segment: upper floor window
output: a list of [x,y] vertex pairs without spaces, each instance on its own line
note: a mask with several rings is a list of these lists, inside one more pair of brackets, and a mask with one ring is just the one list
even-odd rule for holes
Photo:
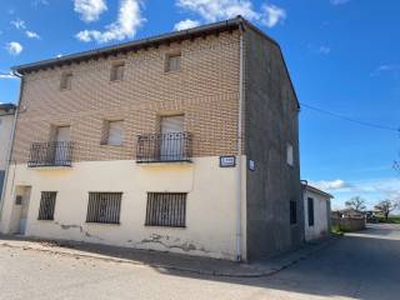
[[181,54],[179,53],[175,54],[173,54],[167,55],[166,60],[166,72],[171,72],[180,70],[181,64]]
[[122,145],[123,135],[123,122],[122,120],[118,120],[116,121],[106,121],[105,132],[103,133],[103,137],[102,144],[113,145]]
[[110,81],[122,81],[124,76],[124,72],[125,64],[122,62],[118,63],[116,63],[112,65],[111,70],[110,77]]
[[287,146],[286,153],[287,151],[286,155],[287,163],[289,166],[293,166],[294,164],[294,158],[293,147],[292,145],[288,143]]
[[73,75],[72,73],[64,73],[61,75],[60,88],[62,90],[71,89],[72,85],[72,81]]

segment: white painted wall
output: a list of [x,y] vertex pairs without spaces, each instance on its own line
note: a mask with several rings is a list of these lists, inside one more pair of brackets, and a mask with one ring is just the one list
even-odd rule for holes
[[[0,231],[9,233],[12,229],[9,224],[15,224],[15,191],[17,186],[32,186],[29,208],[26,235],[58,239],[67,239],[146,249],[152,249],[235,260],[235,227],[236,221],[235,200],[236,168],[219,168],[219,157],[208,157],[206,158],[196,158],[192,164],[137,164],[133,161],[87,162],[74,163],[73,168],[53,169],[30,169],[24,164],[11,167],[8,185],[14,184],[12,188],[8,188],[0,227]],[[147,192],[188,192],[186,216],[187,228],[144,227],[147,198]],[[88,201],[88,192],[123,192],[121,206],[120,225],[98,224],[85,224]],[[37,221],[41,191],[58,191],[55,209],[54,221]],[[243,249],[245,258],[246,223],[243,219]],[[245,184],[246,159],[243,155],[243,182]],[[246,214],[244,210],[241,215],[245,218]],[[245,185],[242,194],[246,194]]]
[[12,127],[13,123],[14,115],[7,115],[3,116],[0,116],[0,170],[5,170],[6,167],[7,155],[11,140]]
[[[304,193],[304,207],[305,219],[304,217],[305,223],[305,237],[306,241],[309,241],[315,239],[321,238],[329,234],[329,224],[328,205],[330,205],[330,198],[306,189]],[[314,226],[309,226],[308,205],[308,197],[314,198]]]

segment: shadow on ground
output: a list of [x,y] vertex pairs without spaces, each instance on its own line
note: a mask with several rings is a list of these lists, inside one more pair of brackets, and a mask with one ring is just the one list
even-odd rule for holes
[[[279,272],[274,271],[274,266],[282,265],[282,260],[287,259],[289,254],[266,261],[260,261],[249,264],[239,264],[232,262],[144,250],[134,250],[127,248],[117,248],[108,246],[58,241],[54,242],[40,241],[46,248],[54,249],[65,248],[69,250],[94,254],[112,258],[117,258],[150,266],[158,272],[165,275],[189,278],[265,288],[300,294],[307,299],[306,295],[329,297],[337,296],[364,299],[387,299],[393,299],[392,295],[400,295],[400,289],[400,225],[372,225],[367,230],[353,234],[347,234],[343,237],[316,251],[311,251],[312,255],[308,256],[301,256],[287,267]],[[250,273],[263,268],[269,268],[273,270],[266,276],[247,278],[240,278],[229,276],[209,276],[223,269],[233,272]],[[0,238],[3,244],[10,240],[9,236]],[[196,270],[209,270],[211,273],[196,272]],[[13,237],[13,241],[20,241],[20,238]]]

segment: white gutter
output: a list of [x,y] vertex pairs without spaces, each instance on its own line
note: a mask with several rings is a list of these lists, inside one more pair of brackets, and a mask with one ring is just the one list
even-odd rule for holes
[[238,115],[238,130],[237,137],[238,135],[237,146],[237,177],[236,188],[237,186],[236,195],[236,212],[237,216],[236,225],[236,259],[238,262],[242,261],[242,158],[241,160],[242,152],[242,126],[244,90],[244,43],[243,39],[244,33],[243,24],[239,25],[240,33],[240,59],[239,82],[239,92]]
[[18,101],[17,106],[15,112],[10,139],[10,143],[7,152],[6,159],[7,157],[6,165],[5,174],[3,182],[3,187],[2,192],[0,196],[0,220],[2,219],[4,202],[5,201],[5,197],[8,184],[8,180],[10,165],[12,156],[13,144],[14,146],[15,132],[17,119],[20,109],[20,105],[22,96],[23,84],[23,77],[17,73],[13,71],[13,75],[18,77],[21,79],[19,93]]

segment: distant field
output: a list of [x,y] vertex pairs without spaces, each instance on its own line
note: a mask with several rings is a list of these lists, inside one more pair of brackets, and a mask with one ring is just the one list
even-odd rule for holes
[[400,216],[389,216],[388,220],[384,220],[386,219],[383,217],[378,217],[379,221],[380,222],[385,223],[400,224]]

